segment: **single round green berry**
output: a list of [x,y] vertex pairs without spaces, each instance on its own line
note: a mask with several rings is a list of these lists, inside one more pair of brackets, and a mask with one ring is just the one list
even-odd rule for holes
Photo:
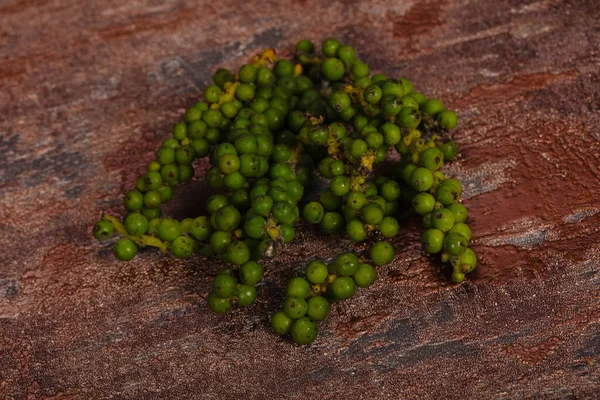
[[219,167],[224,174],[230,174],[239,170],[240,166],[240,160],[238,156],[234,154],[225,154],[219,158]]
[[436,210],[432,214],[431,219],[431,223],[432,227],[440,230],[443,232],[447,232],[451,229],[454,224],[454,216],[452,212],[446,208],[441,208]]
[[251,153],[256,153],[258,146],[258,142],[256,136],[250,133],[248,133],[240,136],[235,139],[235,146],[237,153],[241,155]]
[[306,345],[312,343],[316,338],[318,334],[318,330],[317,323],[308,317],[304,317],[293,321],[290,332],[293,340],[296,344]]
[[306,302],[304,298],[292,297],[287,297],[284,303],[283,310],[284,312],[289,318],[296,319],[303,317],[306,313],[308,307]]
[[227,255],[231,263],[237,265],[241,265],[245,263],[249,260],[251,255],[250,250],[247,244],[244,241],[238,240],[233,242],[228,246],[227,251]]
[[309,202],[304,206],[303,211],[303,219],[308,222],[312,224],[316,224],[321,222],[325,213],[323,206],[317,202]]
[[468,241],[462,234],[458,233],[448,233],[444,241],[443,247],[445,252],[452,256],[459,256],[464,252],[468,245]]
[[399,226],[398,222],[395,218],[390,216],[387,216],[382,219],[378,225],[379,230],[384,238],[392,238],[397,235],[399,230]]
[[350,46],[346,45],[341,45],[337,51],[337,55],[344,63],[349,64],[353,63],[356,59],[356,52],[354,48]]
[[280,335],[285,335],[290,333],[291,327],[294,321],[290,318],[282,311],[277,311],[273,316],[271,322],[272,327],[275,332]]
[[263,217],[259,216],[252,216],[247,219],[244,225],[244,232],[248,237],[256,239],[260,239],[264,235],[266,226],[266,221]]
[[294,239],[295,235],[295,230],[291,224],[284,223],[280,223],[280,234],[282,239],[284,243],[288,243],[292,241]]
[[221,273],[216,276],[213,282],[212,291],[216,296],[223,298],[229,298],[234,296],[237,288],[237,281],[233,276],[229,274],[225,274]]
[[443,111],[445,108],[444,104],[438,99],[434,98],[430,99],[428,99],[421,107],[422,111],[432,116],[435,116]]
[[411,81],[404,77],[400,79],[400,81],[402,84],[404,89],[404,93],[407,94],[409,94],[413,92],[413,85]]
[[474,252],[468,247],[459,257],[458,263],[462,269],[463,273],[467,273],[472,272],[476,268],[477,262],[477,258]]
[[420,216],[424,216],[432,212],[435,206],[436,200],[434,196],[426,192],[421,192],[413,197],[412,204],[412,208],[415,213]]
[[160,147],[156,154],[156,160],[162,165],[166,165],[171,164],[175,162],[175,150],[172,148],[164,147]]
[[238,73],[241,82],[248,83],[254,82],[256,80],[257,72],[257,68],[252,64],[244,64],[240,69]]
[[468,212],[465,206],[459,203],[455,202],[452,203],[446,206],[453,214],[455,223],[461,223],[466,221],[468,216]]
[[428,169],[423,167],[418,167],[412,172],[410,180],[411,186],[416,190],[420,192],[429,190],[428,189],[432,186],[434,181],[432,172]]
[[273,70],[274,74],[278,77],[293,77],[294,73],[294,64],[290,60],[284,59],[278,59],[273,66]]
[[175,164],[167,164],[162,167],[160,171],[163,182],[171,186],[175,186],[179,184],[180,178],[180,172],[178,166]]
[[141,212],[146,218],[149,222],[154,219],[158,219],[162,216],[162,212],[160,208],[142,208]]
[[360,139],[355,139],[350,142],[350,145],[348,151],[349,155],[353,158],[357,160],[360,160],[363,155],[368,151],[368,146],[366,142],[364,140]]
[[207,203],[207,211],[209,214],[213,214],[220,210],[223,207],[229,204],[229,202],[226,196],[220,194],[216,194],[208,198]]
[[449,110],[445,110],[440,112],[437,116],[438,121],[440,126],[444,129],[451,130],[455,129],[458,123],[458,119],[456,113]]
[[363,207],[361,211],[363,220],[368,224],[372,225],[376,225],[382,220],[384,216],[384,212],[383,208],[380,204],[375,202],[371,202]]
[[160,200],[162,204],[169,202],[173,197],[174,193],[172,187],[168,186],[163,186],[157,190],[160,196]]
[[422,107],[425,103],[427,100],[425,96],[420,92],[413,92],[409,94],[416,99],[419,105],[419,107]]
[[369,76],[366,76],[359,78],[354,81],[354,86],[359,89],[362,90],[366,89],[368,87],[373,83],[371,78],[367,77]]
[[467,224],[459,222],[457,224],[456,220],[454,224],[452,227],[449,231],[449,233],[458,233],[465,237],[468,241],[470,241],[472,237],[472,232],[470,228]]
[[457,283],[461,283],[465,278],[465,274],[459,271],[455,270],[452,274],[452,282]]
[[346,232],[348,235],[348,237],[354,241],[359,242],[366,240],[367,234],[363,222],[357,219],[352,219],[347,223],[346,228]]
[[291,297],[306,298],[310,291],[310,286],[309,282],[305,279],[301,277],[294,277],[288,281],[286,288],[286,296]]
[[171,242],[181,235],[181,228],[180,223],[176,220],[168,218],[162,219],[158,228],[158,235],[161,240],[167,241]]
[[421,241],[424,251],[430,254],[438,253],[443,249],[444,236],[445,236],[443,232],[437,229],[432,228],[424,231],[421,237]]
[[124,197],[124,204],[125,208],[129,211],[140,211],[143,206],[143,195],[139,190],[134,190],[126,193]]
[[137,248],[133,241],[125,238],[120,238],[115,244],[113,249],[115,257],[121,261],[129,261],[133,259],[137,253]]
[[330,38],[325,40],[322,44],[322,50],[323,54],[327,57],[335,57],[341,45],[339,41],[336,39]]
[[375,268],[371,265],[366,263],[361,263],[356,273],[354,274],[353,278],[355,282],[358,287],[365,288],[370,286],[376,281],[377,275]]
[[344,64],[341,60],[337,58],[332,57],[325,59],[321,66],[321,72],[324,79],[332,82],[340,80],[344,77],[345,73],[345,68]]
[[335,91],[331,96],[329,100],[329,104],[334,110],[338,112],[342,112],[349,108],[352,104],[350,97],[346,92],[342,91]]
[[239,226],[241,219],[241,215],[239,211],[232,205],[226,205],[218,210],[216,214],[216,228],[219,230],[232,232]]
[[150,235],[154,235],[156,236],[158,231],[158,227],[160,223],[160,217],[158,217],[156,218],[150,219],[149,222],[147,234]]
[[329,167],[331,176],[335,177],[343,175],[345,172],[345,165],[343,161],[341,160],[334,160],[334,161],[330,163]]
[[314,45],[311,41],[307,39],[304,39],[299,41],[296,45],[296,50],[298,53],[302,52],[312,54],[310,53],[314,53],[315,50]]
[[306,278],[310,283],[315,284],[319,284],[324,283],[327,278],[328,272],[327,266],[323,261],[312,261],[307,265],[305,273]]
[[382,98],[381,103],[381,111],[386,115],[391,117],[396,116],[403,110],[402,103],[400,99],[396,96],[392,95],[387,95]]
[[[187,136],[193,140],[202,139],[206,138],[208,130],[206,123],[200,120],[196,120],[191,123],[187,126]],[[169,164],[175,162],[175,149],[167,148],[162,147],[157,153],[157,160],[163,165]]]
[[335,262],[337,271],[339,275],[344,276],[353,276],[356,272],[360,264],[358,257],[352,253],[342,253],[337,257]]
[[404,86],[401,81],[394,79],[386,79],[381,85],[382,90],[384,96],[394,96],[400,99],[404,94]]
[[182,231],[182,234],[187,234],[191,232],[192,227],[194,220],[193,218],[186,218],[180,222]]
[[93,235],[97,240],[102,241],[112,238],[114,231],[113,225],[110,221],[102,219],[96,222],[93,228]]
[[195,155],[194,148],[190,146],[182,146],[178,148],[177,148],[175,152],[175,154],[176,160],[178,164],[190,164],[194,161],[195,157]]
[[329,189],[335,196],[342,197],[346,195],[350,190],[350,179],[345,176],[337,176],[331,180]]
[[231,202],[234,207],[239,210],[247,210],[250,206],[251,203],[248,191],[244,189],[238,189],[231,194]]
[[318,168],[319,171],[322,176],[329,179],[333,178],[333,176],[331,172],[331,164],[335,161],[333,158],[329,157],[324,157],[320,162]]
[[378,85],[373,84],[369,86],[364,90],[363,98],[370,104],[374,104],[373,105],[377,104],[381,101],[383,93],[381,89]]
[[317,145],[325,145],[329,137],[329,131],[327,127],[322,125],[318,125],[311,127],[308,131],[308,136],[311,142]]
[[178,236],[172,243],[170,248],[171,252],[174,256],[178,258],[185,259],[189,258],[192,254],[194,250],[195,245],[194,240],[187,236]]
[[254,261],[248,261],[240,266],[239,271],[239,276],[241,282],[247,285],[255,285],[262,281],[263,277],[263,267],[258,262]]
[[336,212],[328,212],[324,214],[324,215],[321,221],[320,226],[323,231],[328,234],[338,233],[342,231],[344,227],[342,215]]
[[230,310],[231,306],[231,302],[229,298],[219,297],[216,293],[212,292],[207,296],[207,302],[210,310],[216,313],[226,313]]
[[272,210],[272,214],[274,218],[281,223],[291,224],[297,219],[295,208],[292,204],[286,201],[280,201],[275,203]]
[[444,159],[448,161],[454,159],[458,152],[458,149],[455,141],[451,140],[445,143],[444,143],[439,146],[440,151],[444,154]]
[[385,265],[389,263],[394,259],[395,255],[394,249],[389,243],[385,242],[377,242],[371,247],[370,252],[371,259],[375,265],[380,266]]
[[354,210],[360,210],[366,204],[367,200],[366,195],[361,192],[350,192],[347,196],[346,200],[346,204],[351,208]]
[[[377,150],[378,149],[382,147],[384,143],[384,140],[383,135],[375,131],[368,133],[364,136],[365,143],[366,143],[369,149]],[[366,129],[368,132],[367,128],[377,129],[369,125],[365,129],[363,129],[363,133]]]
[[247,306],[253,303],[256,299],[257,295],[257,291],[255,287],[250,285],[243,284],[238,285],[237,301],[238,305],[243,306]]
[[180,122],[173,127],[173,137],[178,140],[180,141],[186,138],[187,136],[187,126],[184,122]]
[[413,129],[417,127],[421,121],[421,113],[416,108],[410,107],[402,107],[396,118],[396,122],[400,127],[404,128]]
[[271,156],[272,160],[276,163],[283,163],[288,161],[291,155],[291,151],[289,147],[284,144],[276,144],[273,149],[272,155]]
[[440,185],[443,186],[449,185],[454,187],[461,192],[462,192],[462,186],[459,180],[455,178],[449,178],[442,181]]
[[381,185],[379,192],[382,197],[388,202],[396,200],[400,197],[401,191],[399,184],[395,181],[391,180]]
[[220,95],[224,93],[223,92],[219,86],[215,85],[210,85],[205,89],[203,94],[205,99],[208,103],[215,103],[219,102]]
[[315,321],[320,321],[326,318],[330,310],[330,305],[328,301],[324,297],[320,296],[315,296],[310,298],[307,302],[307,306],[308,306],[306,315],[310,318]]
[[180,165],[178,166],[179,174],[179,178],[181,182],[185,182],[190,180],[193,177],[194,173],[194,169],[189,165]]
[[232,241],[230,232],[222,231],[216,231],[211,234],[210,241],[211,246],[213,251],[218,254],[226,253],[230,243]]
[[198,240],[205,240],[209,239],[212,232],[212,227],[209,220],[206,216],[201,216],[193,220],[190,230],[190,233]]
[[356,289],[356,285],[354,281],[351,277],[340,276],[335,278],[330,287],[331,292],[336,299],[341,300],[347,299],[351,297],[355,293]]
[[252,201],[251,210],[256,214],[260,216],[266,217],[270,214],[274,204],[273,200],[269,195],[263,194],[264,195],[259,195],[255,197]]
[[438,170],[443,165],[444,159],[443,153],[437,148],[433,147],[434,148],[429,148],[422,152],[420,156],[420,165],[431,170]]
[[443,205],[447,206],[459,200],[461,193],[461,188],[451,184],[441,184],[437,191],[437,200]]
[[413,96],[409,94],[405,95],[401,98],[402,105],[405,107],[411,107],[415,109],[419,109],[420,105],[417,99]]
[[353,65],[352,70],[352,72],[354,76],[355,79],[359,79],[361,78],[368,77],[370,73],[370,70],[367,64],[361,62],[357,62]]
[[162,177],[160,172],[156,171],[150,171],[148,172],[147,172],[144,178],[144,183],[146,184],[147,190],[155,190],[161,187],[163,183]]
[[144,206],[147,208],[151,209],[159,207],[163,202],[162,199],[160,192],[157,190],[150,190],[144,194],[144,200],[143,198]]
[[127,215],[124,221],[125,228],[126,228],[129,235],[134,236],[139,236],[143,235],[147,232],[148,228],[148,222],[147,218],[138,212],[134,212]]

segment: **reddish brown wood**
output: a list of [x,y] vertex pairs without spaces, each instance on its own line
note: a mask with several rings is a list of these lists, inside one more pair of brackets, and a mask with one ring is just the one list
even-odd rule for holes
[[[162,398],[310,398],[339,399],[454,398],[458,399],[595,398],[600,391],[600,202],[600,53],[600,11],[595,1],[428,1],[323,1],[275,2],[109,1],[9,0],[0,3],[0,366],[0,397],[15,399]],[[336,305],[313,346],[297,347],[270,332],[268,316],[281,306],[281,284],[309,258],[335,255],[353,245],[301,228],[302,238],[266,266],[269,272],[257,305],[222,316],[210,314],[203,299],[220,265],[197,258],[184,263],[147,250],[129,264],[115,262],[109,245],[100,245],[90,237],[90,227],[103,211],[121,212],[121,194],[132,185],[171,126],[198,97],[217,66],[235,67],[266,45],[289,51],[296,40],[306,37],[319,40],[334,35],[357,47],[362,58],[377,71],[409,77],[428,96],[438,96],[460,112],[461,125],[455,137],[463,151],[447,172],[464,180],[480,267],[463,285],[448,284],[436,263],[418,252],[419,221],[411,221],[394,241],[399,254],[393,264],[379,269],[379,282],[350,301]],[[205,189],[199,180],[184,188],[169,212],[178,216],[200,214]]]

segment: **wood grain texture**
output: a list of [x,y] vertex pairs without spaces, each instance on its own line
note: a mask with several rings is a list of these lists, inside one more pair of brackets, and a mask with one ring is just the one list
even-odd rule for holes
[[[322,1],[224,1],[211,3],[177,0],[106,1],[8,0],[0,2],[0,378],[0,397],[10,399],[237,399],[317,398],[324,399],[593,399],[600,393],[600,10],[594,0]],[[378,283],[349,301],[334,306],[314,345],[298,347],[271,334],[268,316],[281,306],[281,285],[310,258],[335,255],[354,246],[348,241],[331,240],[308,228],[299,228],[301,238],[266,266],[268,273],[257,304],[220,317],[209,312],[203,299],[220,264],[196,258],[184,263],[144,250],[132,263],[116,263],[109,244],[101,245],[91,238],[91,226],[103,211],[121,212],[121,194],[132,185],[171,126],[198,97],[217,66],[237,67],[263,46],[287,49],[304,36],[319,41],[332,35],[352,44],[375,71],[409,77],[426,95],[439,97],[457,110],[462,120],[456,136],[462,156],[446,170],[465,182],[465,204],[469,207],[480,267],[463,285],[448,284],[437,263],[419,253],[419,221],[411,220],[393,242],[399,254],[393,264],[379,269]],[[180,216],[200,214],[206,190],[199,178],[182,189],[168,212]]]

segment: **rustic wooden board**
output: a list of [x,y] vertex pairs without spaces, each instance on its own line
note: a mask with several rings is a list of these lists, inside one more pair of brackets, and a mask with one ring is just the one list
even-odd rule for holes
[[[463,399],[593,398],[600,393],[600,157],[600,8],[595,0],[485,1],[245,1],[198,2],[171,0],[115,1],[5,0],[0,3],[0,351],[0,397],[12,399],[168,398],[255,399],[298,398],[348,399],[449,398]],[[203,260],[175,261],[148,250],[128,264],[115,262],[109,245],[100,245],[90,237],[90,227],[103,211],[121,212],[121,193],[130,188],[171,126],[197,97],[217,66],[235,67],[264,46],[288,49],[300,38],[322,39],[334,35],[357,47],[363,59],[377,71],[409,77],[425,94],[438,96],[458,111],[462,122],[456,136],[462,155],[447,171],[463,180],[481,266],[463,285],[448,284],[436,263],[419,253],[419,222],[411,219],[394,242],[399,254],[392,265],[379,269],[379,282],[350,301],[336,305],[313,346],[297,347],[270,332],[268,316],[281,306],[281,283],[312,257],[331,257],[353,245],[301,227],[302,238],[266,266],[269,272],[256,305],[221,316],[210,314],[203,299],[220,265]],[[184,188],[170,211],[178,216],[199,214],[206,193],[200,180]]]

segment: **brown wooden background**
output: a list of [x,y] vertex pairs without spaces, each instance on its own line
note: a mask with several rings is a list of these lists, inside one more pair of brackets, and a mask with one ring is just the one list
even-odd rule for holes
[[[600,392],[600,169],[600,8],[596,0],[318,1],[135,1],[3,0],[0,4],[0,397],[12,399],[188,399],[310,399],[442,399],[594,398]],[[91,239],[90,227],[103,211],[121,212],[121,194],[129,189],[175,121],[198,97],[217,66],[237,67],[258,50],[269,45],[285,50],[305,36],[318,41],[333,35],[354,46],[375,71],[409,78],[428,96],[438,96],[458,111],[462,122],[456,136],[462,155],[447,171],[463,180],[481,267],[462,285],[448,284],[436,263],[419,253],[419,221],[409,222],[394,243],[399,253],[394,263],[381,269],[375,286],[334,307],[314,345],[300,348],[271,334],[268,316],[281,306],[281,284],[312,257],[332,257],[352,244],[302,228],[299,239],[266,268],[269,272],[257,304],[221,317],[209,313],[203,299],[220,265],[196,258],[184,263],[147,250],[129,264],[115,262],[109,246]],[[180,216],[200,214],[206,193],[200,179],[182,190],[170,212]]]

